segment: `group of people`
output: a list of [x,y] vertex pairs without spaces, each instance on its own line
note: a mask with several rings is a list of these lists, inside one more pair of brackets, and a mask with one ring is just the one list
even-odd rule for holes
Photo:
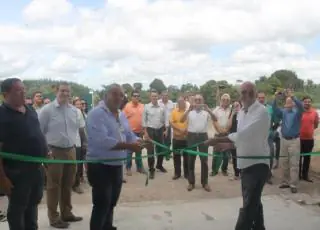
[[[164,155],[160,154],[172,146],[174,169],[173,181],[183,177],[188,180],[187,190],[192,191],[195,187],[195,166],[196,156],[180,150],[185,148],[200,152],[201,172],[201,183],[204,191],[211,191],[208,181],[209,170],[207,153],[209,146],[213,146],[215,155],[212,160],[211,175],[216,176],[221,167],[222,175],[228,175],[228,160],[232,157],[235,179],[241,178],[242,192],[244,201],[236,226],[236,230],[251,229],[264,229],[263,212],[261,200],[261,193],[266,182],[271,183],[274,151],[278,148],[277,137],[280,141],[280,154],[287,156],[283,160],[283,182],[279,188],[290,188],[293,193],[297,192],[299,178],[311,182],[308,174],[311,157],[301,156],[299,168],[299,153],[311,152],[313,147],[313,131],[318,125],[318,114],[311,106],[311,100],[308,96],[301,101],[294,97],[292,89],[276,93],[274,102],[270,105],[265,104],[265,93],[256,91],[255,85],[249,82],[243,83],[240,88],[240,100],[232,103],[229,94],[222,95],[220,103],[213,111],[205,103],[202,95],[180,96],[175,105],[169,98],[168,92],[162,92],[161,99],[156,91],[150,91],[150,103],[143,105],[140,101],[140,91],[133,91],[129,102],[123,103],[125,95],[120,85],[114,83],[108,87],[103,99],[87,115],[86,103],[79,98],[71,98],[71,89],[69,83],[61,82],[56,89],[56,99],[44,105],[40,92],[34,92],[32,107],[26,104],[24,86],[20,79],[10,78],[2,81],[1,90],[4,96],[4,102],[0,107],[0,151],[60,160],[101,160],[101,163],[90,163],[86,164],[88,181],[92,189],[92,210],[90,222],[90,230],[117,230],[113,223],[113,212],[119,198],[124,179],[123,165],[125,160],[126,175],[132,176],[132,155],[136,156],[136,169],[140,174],[149,171],[149,178],[154,180],[156,170],[162,173],[168,172],[163,165]],[[7,215],[10,230],[38,229],[37,220],[38,205],[42,198],[45,183],[47,194],[48,219],[51,226],[58,229],[68,228],[70,223],[81,221],[82,217],[77,216],[73,213],[71,201],[72,190],[82,194],[83,164],[46,164],[17,161],[0,157],[0,189],[9,199]],[[141,154],[143,148],[147,148],[148,162],[148,169],[144,167]],[[208,136],[208,128],[212,124],[215,132],[213,137]],[[286,100],[283,108],[278,107],[277,101],[281,98]],[[275,166],[279,165],[277,157]],[[160,143],[155,145],[151,141]],[[257,155],[261,158],[251,157]]]

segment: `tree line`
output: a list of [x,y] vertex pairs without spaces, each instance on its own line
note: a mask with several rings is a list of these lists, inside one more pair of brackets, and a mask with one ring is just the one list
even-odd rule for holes
[[[140,91],[141,99],[142,103],[147,103],[149,100],[149,93],[151,89],[159,92],[168,91],[171,100],[175,101],[179,95],[183,95],[201,93],[209,106],[215,106],[217,103],[217,99],[224,93],[229,93],[233,101],[239,98],[238,91],[238,86],[227,82],[226,80],[221,81],[211,80],[208,81],[202,85],[198,85],[191,83],[186,83],[180,86],[172,85],[166,86],[162,80],[156,77],[149,85],[149,88],[145,89],[141,83],[137,82],[132,85],[128,83],[121,85],[129,96],[134,89]],[[282,90],[288,88],[294,89],[295,93],[298,98],[301,98],[306,95],[311,96],[315,104],[320,104],[320,84],[314,83],[311,79],[305,80],[300,79],[295,72],[291,70],[282,69],[276,71],[269,76],[260,76],[255,81],[258,90],[265,92],[268,98],[271,99],[271,96],[278,90]],[[54,97],[54,87],[59,81],[48,79],[42,79],[38,80],[23,80],[27,90],[27,96],[31,96],[33,92],[40,91],[45,95],[49,95],[50,98]],[[106,85],[102,85],[102,90],[93,90],[86,86],[72,82],[70,82],[71,88],[74,95],[87,98],[90,98],[93,91],[95,101],[100,100],[102,94],[107,87]]]

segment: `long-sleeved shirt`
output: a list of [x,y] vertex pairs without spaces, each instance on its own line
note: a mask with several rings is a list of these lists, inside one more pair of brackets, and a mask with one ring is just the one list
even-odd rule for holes
[[80,128],[84,128],[84,124],[80,120],[78,115],[77,108],[70,104],[66,105],[60,105],[55,99],[54,101],[46,105],[40,110],[39,117],[40,126],[41,130],[46,137],[47,144],[57,147],[66,148],[73,147],[76,143],[76,138]]
[[[237,131],[228,135],[229,139],[233,142],[236,148],[238,156],[250,157],[251,156],[261,156],[263,157],[270,156],[270,151],[268,143],[269,130],[270,124],[270,118],[267,111],[263,105],[257,101],[249,107],[247,113],[245,113],[244,109],[240,110],[237,116],[238,121],[237,126]],[[238,168],[243,169],[249,167],[255,164],[263,163],[268,165],[270,160],[268,159],[259,159],[241,158],[237,158]]]
[[169,121],[167,118],[166,113],[164,108],[157,104],[158,105],[155,105],[151,103],[145,105],[143,114],[142,125],[145,128],[149,127],[150,128],[159,129],[165,126],[165,127],[169,127]]
[[[87,154],[87,159],[95,160],[112,159],[118,158],[125,159],[127,155],[127,150],[112,150],[116,145],[121,142],[130,143],[136,142],[139,138],[132,132],[125,114],[119,111],[118,119],[114,116],[106,106],[104,102],[102,101],[93,109],[88,113],[86,126],[88,143]],[[105,164],[110,165],[122,165],[124,160],[115,161],[105,162]]]
[[296,107],[289,109],[284,108],[282,109],[278,107],[277,108],[276,100],[274,100],[272,107],[276,117],[277,117],[282,120],[281,127],[281,136],[285,138],[293,138],[298,137],[300,133],[301,119],[304,110],[302,102],[297,99],[296,97],[292,97],[292,98],[296,105]]
[[165,104],[162,100],[161,98],[159,101],[158,99],[158,104],[164,108],[165,110],[166,116],[166,120],[168,120],[169,122],[171,114],[174,108],[175,108],[174,103],[170,100],[168,100]]

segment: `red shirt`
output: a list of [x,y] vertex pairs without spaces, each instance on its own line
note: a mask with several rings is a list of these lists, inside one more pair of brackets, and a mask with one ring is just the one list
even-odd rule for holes
[[301,120],[300,135],[300,139],[305,140],[311,140],[314,138],[314,134],[315,126],[317,126],[319,119],[317,111],[314,109],[312,108],[307,111],[304,111]]

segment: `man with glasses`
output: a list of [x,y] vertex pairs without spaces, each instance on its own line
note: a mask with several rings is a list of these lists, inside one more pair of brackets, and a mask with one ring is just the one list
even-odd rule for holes
[[[143,104],[139,102],[140,98],[140,94],[138,90],[134,90],[131,95],[131,101],[126,104],[123,110],[123,111],[127,118],[130,126],[132,130],[138,138],[143,136],[142,117],[144,108]],[[145,173],[142,160],[141,157],[141,152],[137,152],[135,153],[136,159],[137,160],[135,160],[137,172],[141,173]],[[132,152],[128,152],[126,165],[127,175],[130,176],[132,175],[131,166],[132,168],[132,157],[133,153]]]

